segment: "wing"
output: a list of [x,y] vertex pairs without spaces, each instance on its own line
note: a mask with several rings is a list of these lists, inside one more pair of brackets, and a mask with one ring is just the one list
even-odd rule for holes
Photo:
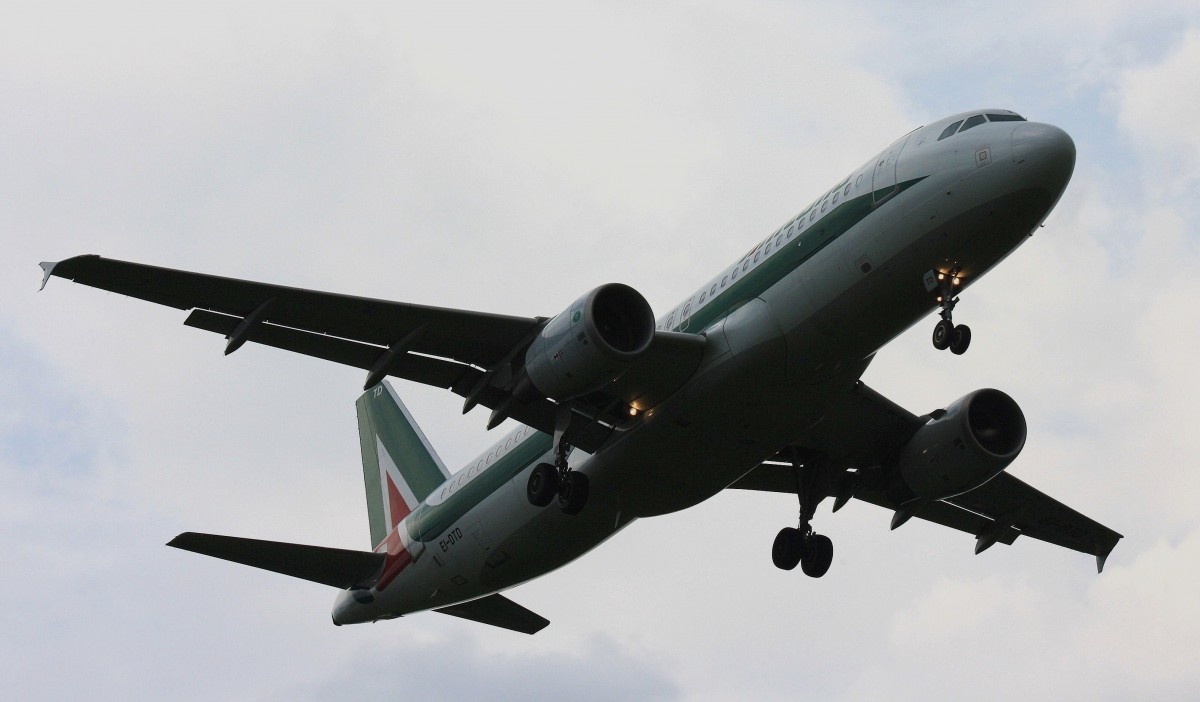
[[[523,363],[523,353],[548,320],[542,317],[518,317],[342,295],[188,272],[85,255],[54,263],[43,263],[44,283],[52,276],[191,312],[184,324],[226,336],[226,355],[250,341],[368,370],[366,388],[389,375],[446,389],[466,398],[464,412],[477,404],[494,409],[489,428],[508,416],[549,434],[554,431],[558,406],[549,400],[519,401],[511,393],[513,379]],[[571,404],[571,420],[564,440],[586,451],[594,452],[621,426],[623,403],[657,401],[674,391],[698,367],[704,343],[698,335],[658,332],[648,352],[613,386]]]
[[[972,534],[977,539],[976,554],[996,543],[1012,544],[1020,534],[1095,556],[1099,571],[1122,535],[1055,500],[1008,473],[1002,473],[981,486],[957,497],[924,503],[912,516]],[[901,505],[892,501],[886,493],[882,467],[908,442],[929,417],[917,417],[859,382],[852,392],[833,405],[811,440],[796,447],[819,452],[830,460],[822,486],[825,495],[836,497],[835,510],[851,497],[899,512]],[[795,471],[782,457],[763,463],[729,487],[741,489],[796,493]]]

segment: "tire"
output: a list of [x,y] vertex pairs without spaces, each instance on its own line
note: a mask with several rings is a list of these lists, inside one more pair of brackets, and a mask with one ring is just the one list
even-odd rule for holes
[[572,471],[567,473],[558,493],[559,506],[565,514],[572,515],[578,514],[586,504],[589,493],[589,482],[587,476],[578,472]]
[[550,503],[558,492],[559,484],[559,475],[556,467],[547,463],[540,463],[531,471],[527,485],[527,496],[531,504],[541,508]]
[[932,335],[932,342],[934,347],[939,350],[944,350],[950,346],[955,327],[951,321],[943,319],[936,324]]
[[798,529],[789,527],[781,530],[775,538],[772,549],[772,560],[775,566],[783,570],[793,570],[801,561],[803,539]]
[[971,331],[969,327],[965,325],[956,325],[951,335],[949,348],[953,354],[958,355],[965,353],[971,342]]
[[827,572],[831,565],[833,557],[833,548],[832,541],[826,536],[814,534],[809,538],[808,548],[809,552],[808,556],[801,564],[803,572],[810,577],[817,578],[821,577]]

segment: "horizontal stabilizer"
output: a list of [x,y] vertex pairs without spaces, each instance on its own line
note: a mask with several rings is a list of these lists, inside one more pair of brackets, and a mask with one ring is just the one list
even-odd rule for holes
[[526,634],[533,634],[548,626],[550,621],[498,594],[494,594],[476,600],[435,610],[441,613]]
[[179,535],[166,545],[173,547],[343,589],[358,585],[368,585],[374,582],[385,560],[385,554],[198,533],[188,532]]

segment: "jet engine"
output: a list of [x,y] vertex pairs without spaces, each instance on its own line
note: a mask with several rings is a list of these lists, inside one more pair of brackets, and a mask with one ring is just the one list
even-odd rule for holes
[[1005,393],[992,389],[981,389],[964,396],[943,410],[932,413],[931,418],[902,449],[897,460],[889,492],[894,501],[901,503],[914,499],[943,499],[967,492],[985,483],[1001,472],[1017,457],[1024,445],[1027,433],[1026,421],[1017,403]]
[[525,370],[534,387],[544,396],[557,401],[568,400],[597,390],[619,378],[649,347],[655,335],[655,322],[651,308],[643,296],[631,287],[622,284],[611,283],[596,288],[583,296],[548,323],[526,352]]

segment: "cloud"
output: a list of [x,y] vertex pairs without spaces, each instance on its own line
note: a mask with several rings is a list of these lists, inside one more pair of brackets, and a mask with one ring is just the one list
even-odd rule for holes
[[343,700],[393,697],[398,694],[410,699],[459,699],[524,700],[551,697],[603,701],[620,699],[659,700],[683,699],[682,690],[651,661],[626,649],[607,636],[593,635],[575,644],[570,651],[534,653],[503,653],[486,651],[472,637],[459,633],[416,644],[404,643],[358,650],[330,679],[291,688],[277,698],[282,699]]
[[[1131,696],[1141,689],[1182,697],[1198,683],[1185,664],[1196,616],[1177,588],[1196,579],[1192,403],[1199,390],[1189,353],[1197,344],[1194,132],[1178,90],[1194,72],[1197,20],[1193,4],[1104,3],[1085,15],[1031,2],[956,13],[940,8],[843,4],[829,10],[767,3],[612,8],[606,5],[441,8],[171,10],[136,8],[14,14],[0,29],[0,152],[0,300],[0,428],[6,600],[3,678],[26,696],[273,698],[375,691],[561,697],[573,679],[605,696],[724,699]],[[641,522],[567,568],[521,587],[513,597],[555,623],[536,637],[517,637],[430,613],[369,627],[331,627],[327,589],[162,548],[162,542],[186,528],[361,548],[367,539],[352,405],[362,373],[252,346],[223,359],[221,339],[181,327],[182,313],[56,281],[36,296],[39,260],[87,252],[308,287],[514,314],[551,315],[591,286],[615,279],[636,285],[662,311],[885,144],[923,120],[995,103],[1060,124],[1076,137],[1080,156],[1074,183],[1045,228],[965,296],[958,313],[977,333],[970,355],[954,359],[931,353],[925,320],[880,352],[866,381],[913,411],[928,411],[982,385],[1009,390],[1027,411],[1032,437],[1014,473],[1127,535],[1097,578],[1089,558],[1024,539],[973,557],[971,538],[916,521],[890,533],[887,513],[864,504],[818,514],[817,528],[836,540],[835,568],[819,582],[773,569],[767,555],[774,532],[796,520],[792,498],[729,493],[678,515]],[[492,439],[454,397],[402,383],[400,391],[450,466],[461,465]]]
[[1200,27],[1193,27],[1186,31],[1175,49],[1158,63],[1127,69],[1121,73],[1118,84],[1120,104],[1119,121],[1132,140],[1142,147],[1146,160],[1144,173],[1150,193],[1161,193],[1158,197],[1176,199],[1194,191],[1200,179],[1200,132],[1189,126],[1200,107],[1200,98],[1194,88],[1200,81]]

